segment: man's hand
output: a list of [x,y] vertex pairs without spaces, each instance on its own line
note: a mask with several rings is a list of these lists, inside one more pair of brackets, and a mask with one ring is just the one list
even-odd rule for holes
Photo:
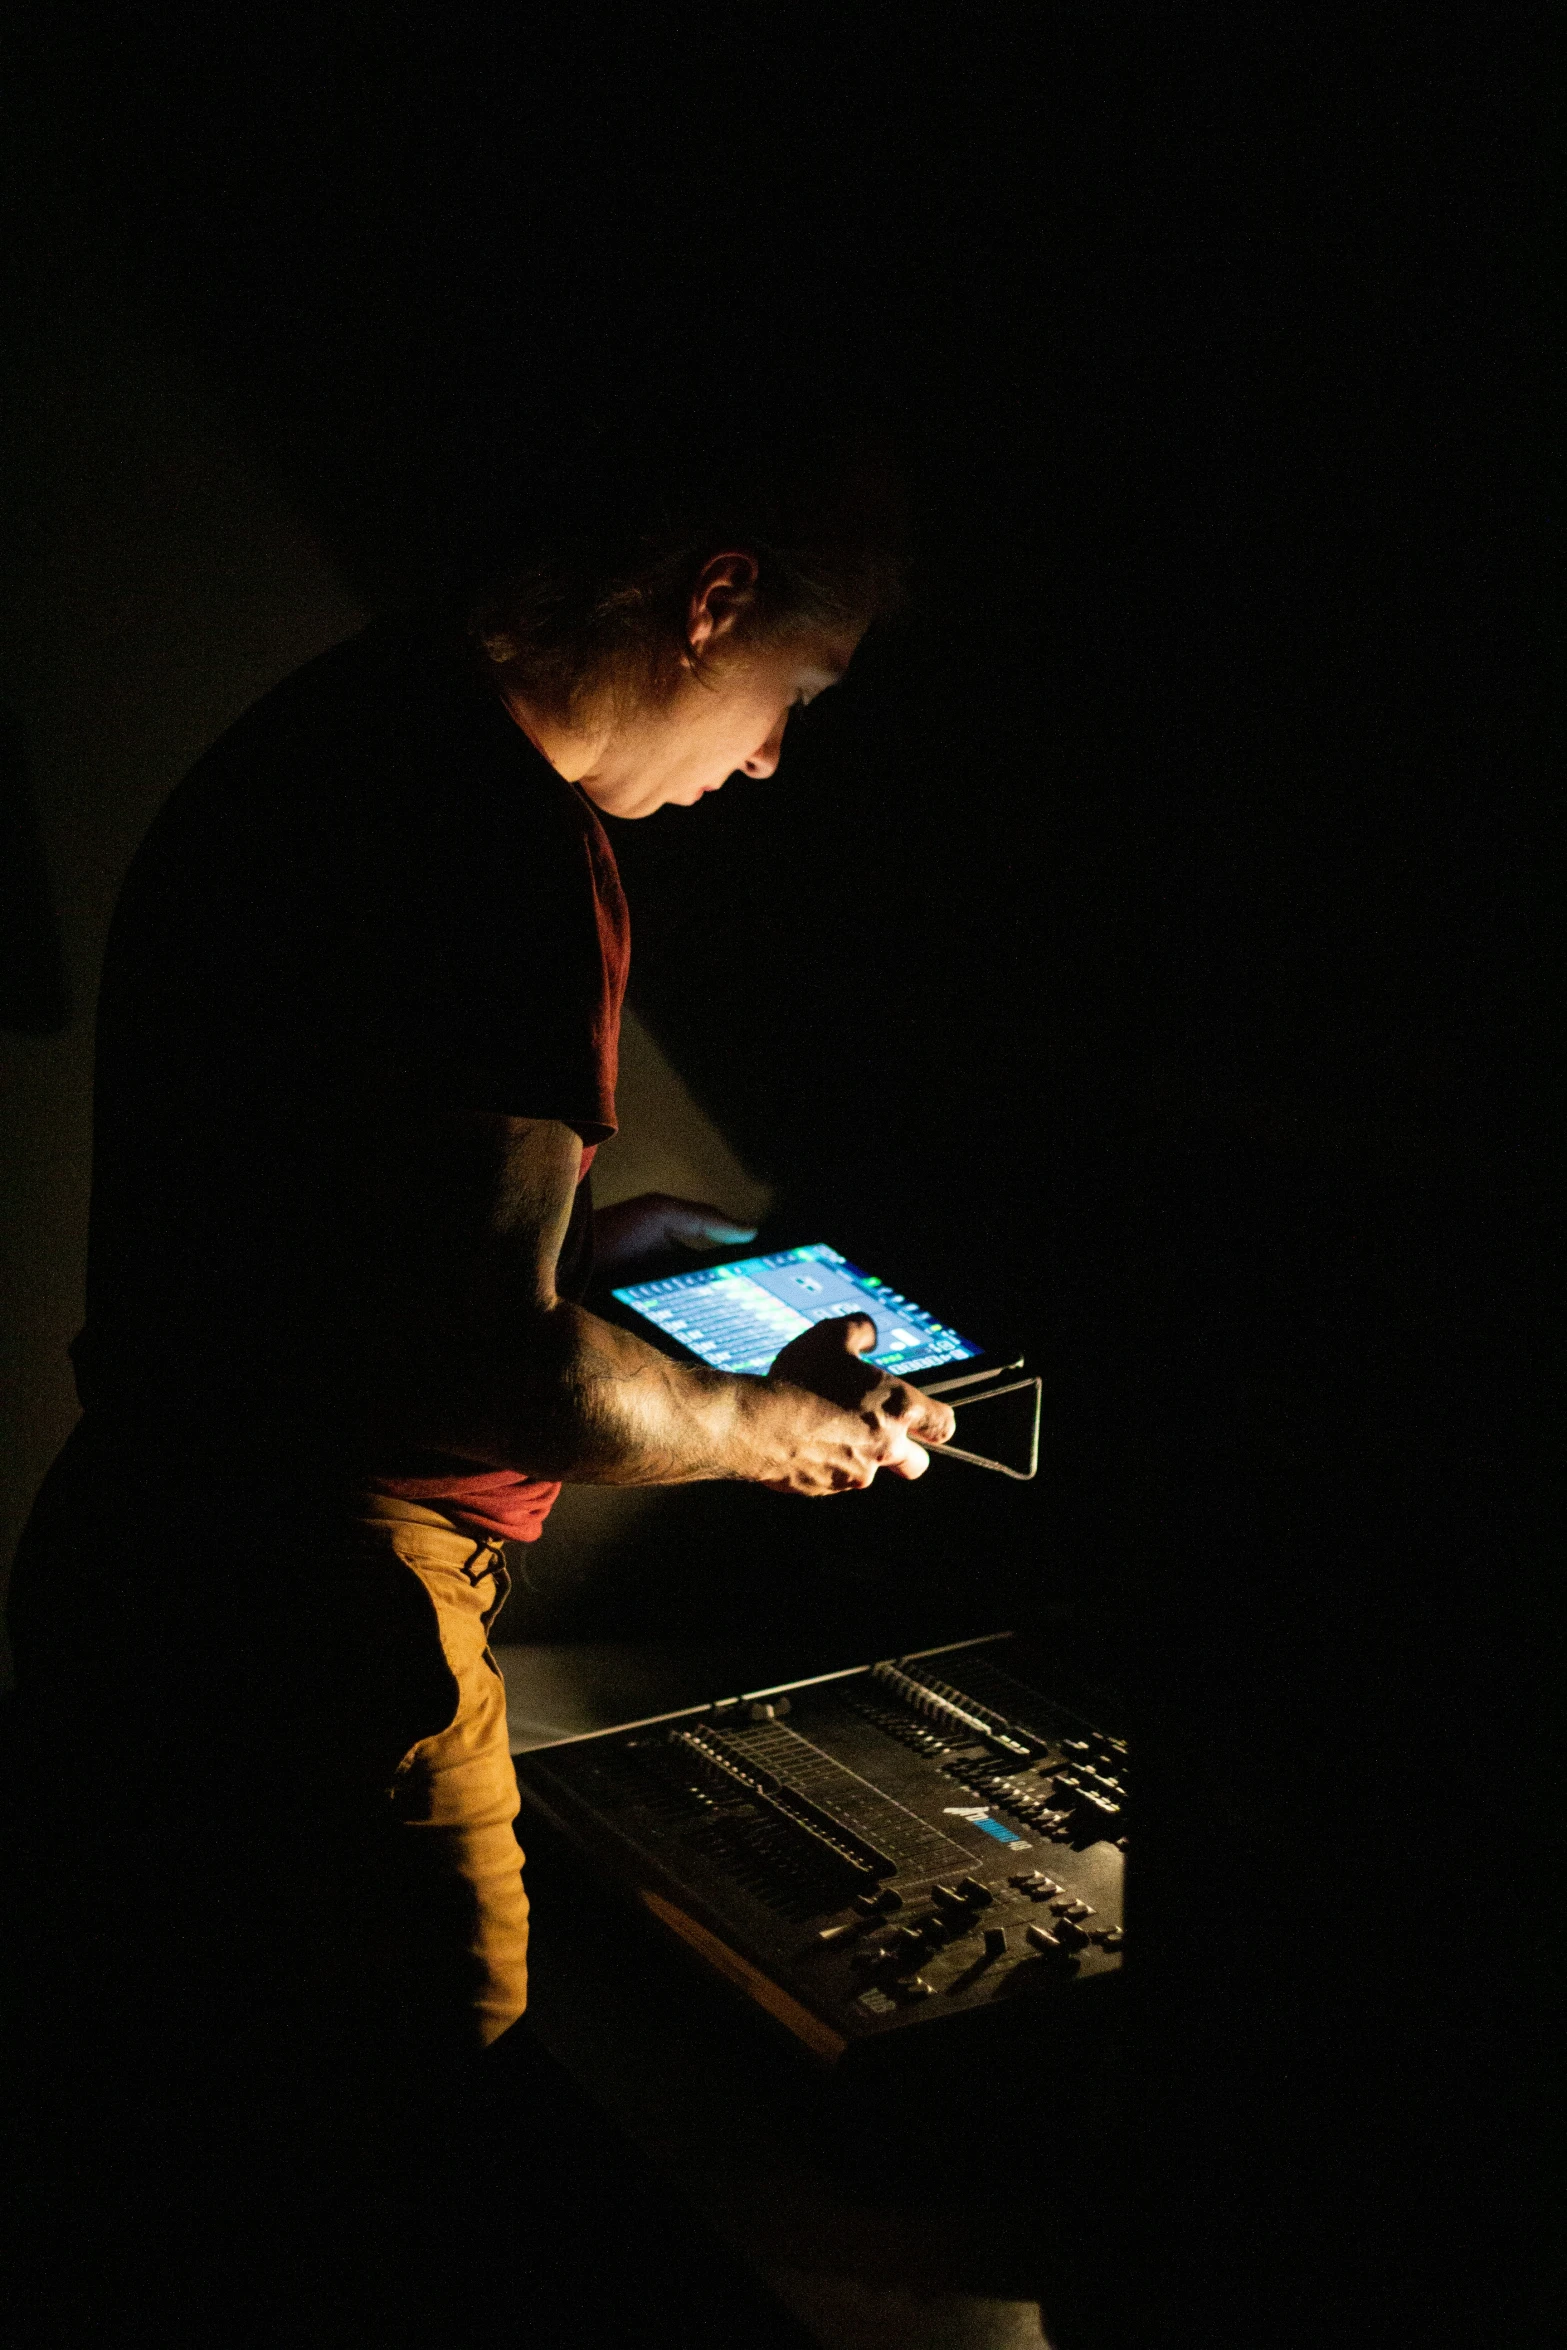
[[802,1411],[798,1429],[777,1472],[757,1479],[774,1490],[808,1495],[842,1491],[869,1485],[880,1468],[907,1480],[923,1475],[929,1458],[922,1445],[946,1443],[955,1431],[955,1417],[948,1406],[859,1359],[876,1343],[876,1325],[869,1315],[855,1314],[819,1322],[788,1344],[774,1360],[764,1385],[783,1400],[790,1386],[837,1405],[842,1416],[825,1422],[820,1412]]
[[[912,1479],[928,1466],[922,1445],[946,1442],[955,1425],[949,1408],[858,1359],[875,1343],[875,1325],[864,1315],[815,1326],[784,1350],[764,1378],[682,1363],[556,1292],[555,1272],[580,1178],[581,1139],[564,1123],[475,1113],[397,1129],[398,1149],[386,1154],[387,1191],[364,1221],[372,1263],[396,1270],[379,1291],[367,1279],[365,1405],[368,1421],[385,1440],[542,1477],[605,1485],[672,1485],[731,1478],[806,1497],[848,1492],[870,1485],[879,1469]],[[696,1249],[754,1236],[718,1210],[656,1194],[603,1211],[612,1248],[656,1249],[674,1240]]]
[[715,1207],[654,1192],[594,1211],[594,1252],[598,1267],[611,1274],[629,1273],[680,1246],[696,1252],[753,1240],[758,1228],[739,1223]]

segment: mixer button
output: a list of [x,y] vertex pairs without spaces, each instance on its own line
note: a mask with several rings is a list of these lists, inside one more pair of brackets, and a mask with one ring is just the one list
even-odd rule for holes
[[984,1949],[987,1956],[993,1958],[1004,1954],[1008,1946],[1007,1934],[1005,1928],[993,1926],[984,1930]]
[[1124,1945],[1124,1929],[1117,1927],[1105,1930],[1098,1936],[1104,1948],[1108,1950],[1118,1950]]
[[893,1888],[885,1887],[875,1896],[875,1907],[880,1913],[888,1914],[898,1911],[903,1907],[903,1896]]
[[1079,1921],[1094,1914],[1093,1906],[1080,1899],[1072,1902],[1065,1913],[1071,1919]]
[[899,1982],[895,1987],[896,1993],[900,2000],[911,2002],[922,2000],[933,1995],[934,1986],[923,1977],[916,1976]]
[[941,1909],[949,1913],[965,1911],[967,1907],[963,1894],[945,1883],[937,1883],[932,1886],[932,1898]]
[[990,1906],[993,1899],[991,1891],[971,1875],[966,1875],[959,1880],[958,1890],[968,1902],[978,1907]]
[[816,1938],[820,1944],[831,1946],[855,1938],[861,1929],[854,1921],[832,1925],[820,1930]]
[[1065,1955],[1062,1943],[1042,1925],[1030,1925],[1025,1928],[1025,1938],[1037,1951],[1048,1957],[1058,1957]]
[[861,1893],[853,1898],[851,1906],[862,1918],[873,1919],[879,1915],[879,1909],[876,1897],[869,1893]]
[[1086,1945],[1089,1938],[1080,1925],[1071,1917],[1062,1917],[1055,1928],[1055,1937],[1059,1945],[1065,1949],[1074,1951]]

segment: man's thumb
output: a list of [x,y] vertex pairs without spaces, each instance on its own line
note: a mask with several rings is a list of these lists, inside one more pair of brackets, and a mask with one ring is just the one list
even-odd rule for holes
[[871,1316],[857,1310],[846,1316],[838,1317],[844,1325],[844,1344],[848,1350],[856,1355],[861,1355],[873,1349],[878,1339],[877,1325]]
[[683,1245],[697,1249],[719,1244],[739,1243],[755,1239],[758,1228],[734,1222],[719,1211],[690,1208],[671,1218],[672,1235]]

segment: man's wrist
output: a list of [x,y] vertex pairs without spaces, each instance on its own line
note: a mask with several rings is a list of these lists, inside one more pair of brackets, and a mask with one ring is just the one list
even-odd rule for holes
[[741,1374],[724,1374],[726,1386],[721,1476],[739,1481],[758,1482],[765,1474],[777,1451],[776,1441],[769,1441],[769,1425],[776,1413],[776,1401],[763,1378]]

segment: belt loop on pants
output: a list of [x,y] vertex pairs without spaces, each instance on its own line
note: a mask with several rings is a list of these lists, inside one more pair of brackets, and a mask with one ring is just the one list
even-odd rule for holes
[[479,1541],[461,1570],[474,1589],[486,1574],[493,1575],[494,1595],[490,1605],[482,1611],[481,1619],[487,1640],[495,1620],[506,1603],[511,1591],[511,1579],[506,1562],[503,1542],[492,1537]]
[[471,1584],[476,1584],[485,1574],[504,1570],[504,1546],[499,1540],[486,1538],[479,1541],[461,1569]]

